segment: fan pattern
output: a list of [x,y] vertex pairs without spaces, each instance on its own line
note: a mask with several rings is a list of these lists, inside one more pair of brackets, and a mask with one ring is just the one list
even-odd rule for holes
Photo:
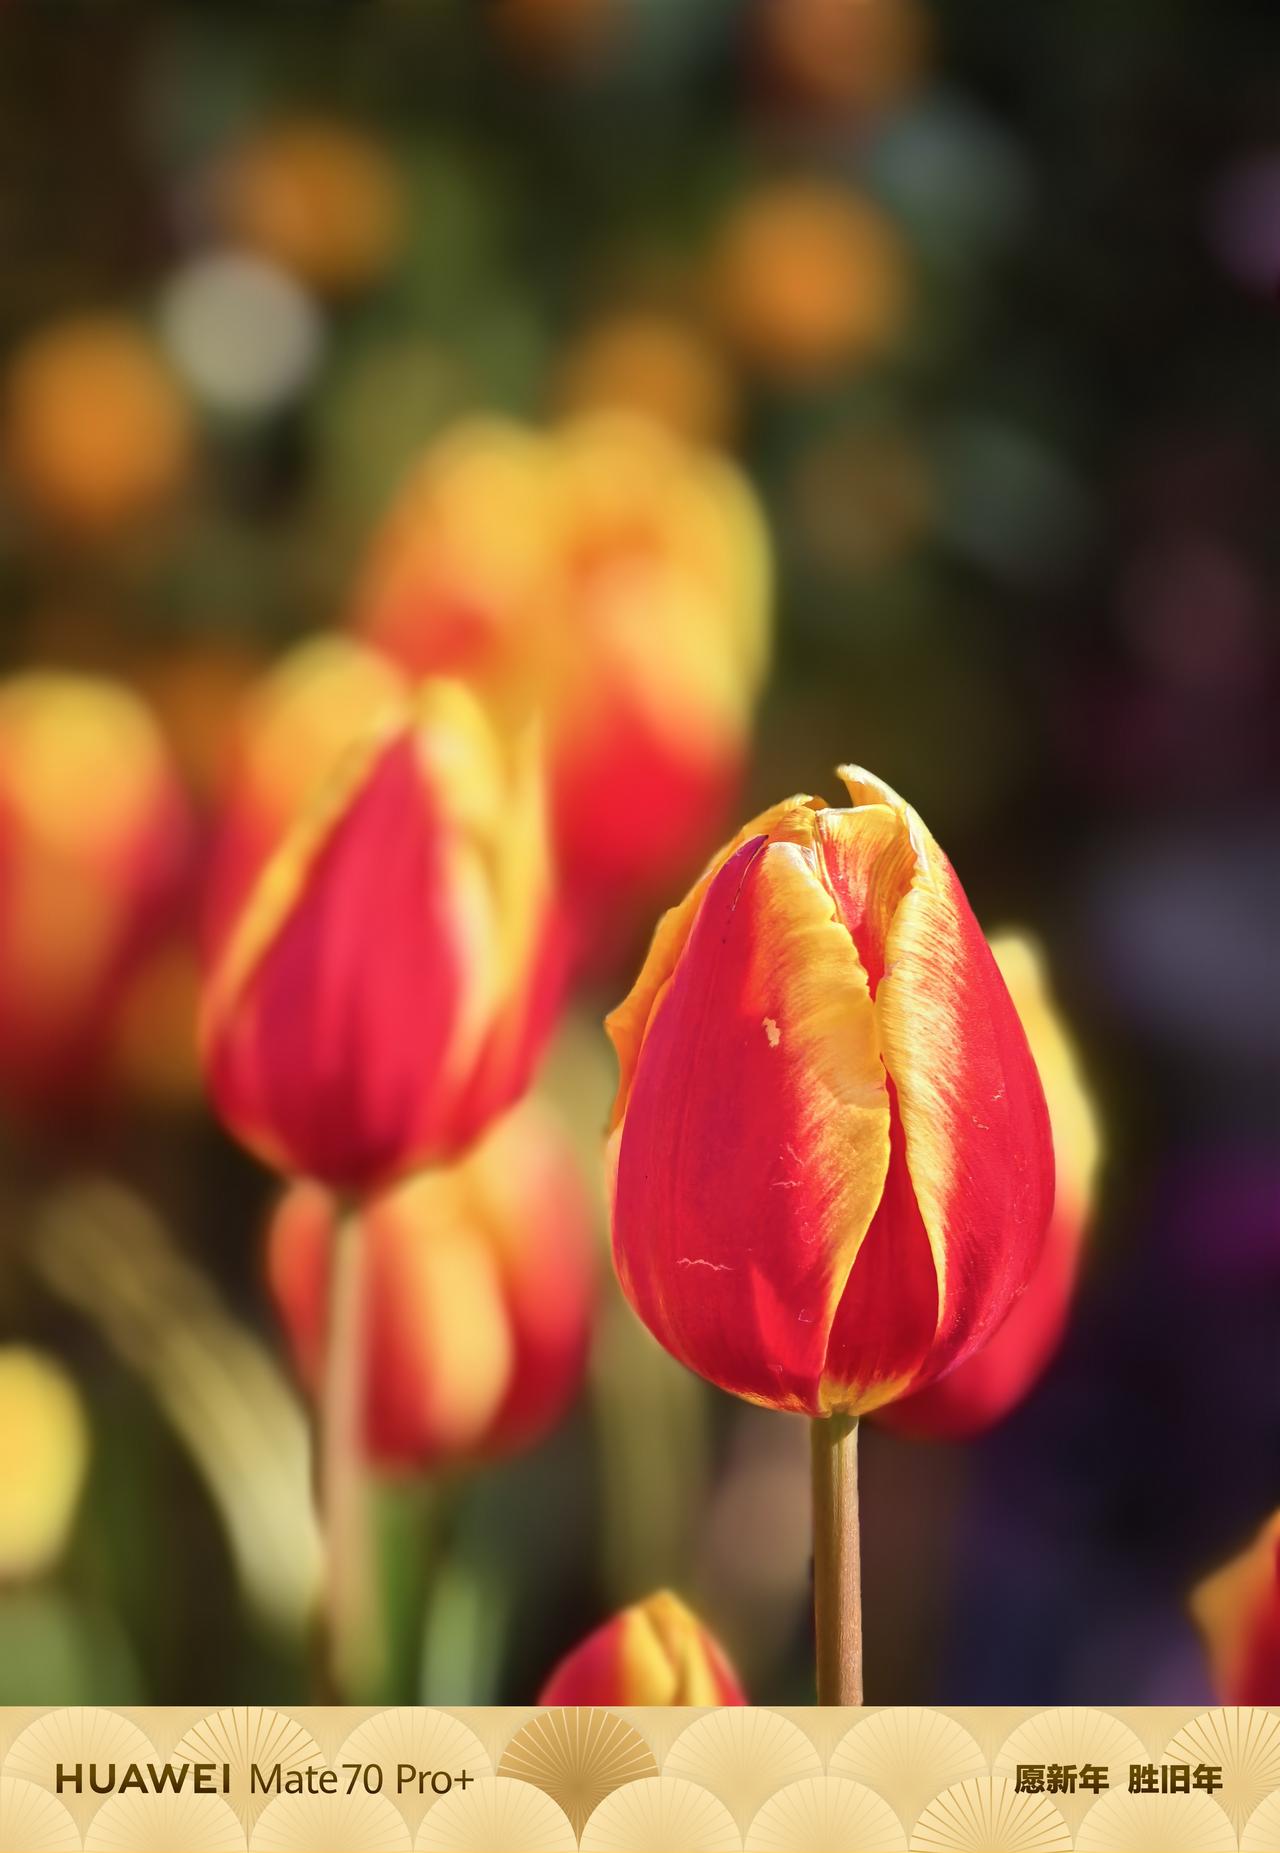
[[[206,1713],[150,1708],[8,1709],[0,1768],[0,1853],[288,1853],[506,1849],[508,1853],[795,1853],[818,1846],[835,1853],[1086,1853],[1159,1847],[1162,1853],[1280,1853],[1280,1708],[942,1709],[895,1707],[849,1712],[753,1707],[651,1711],[629,1708],[277,1709],[240,1706]],[[108,1793],[104,1772],[202,1765],[215,1774],[218,1792]],[[1129,1793],[1130,1768],[1137,1763],[1210,1771],[1190,1793]],[[1037,1781],[1037,1771],[1090,1763],[1107,1771],[1100,1793]],[[337,1793],[265,1789],[255,1771],[337,1776]],[[348,1790],[350,1768],[372,1771],[378,1782]],[[404,1769],[429,1774],[425,1784],[399,1782]]]

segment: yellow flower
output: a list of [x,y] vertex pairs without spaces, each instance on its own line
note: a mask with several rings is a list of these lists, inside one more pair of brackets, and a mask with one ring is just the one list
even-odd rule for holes
[[30,1347],[13,1345],[0,1347],[0,1582],[41,1574],[57,1559],[66,1543],[85,1475],[90,1444],[80,1399],[68,1375],[53,1359]]

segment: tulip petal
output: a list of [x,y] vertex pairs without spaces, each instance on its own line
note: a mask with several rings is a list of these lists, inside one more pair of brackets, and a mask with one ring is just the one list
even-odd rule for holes
[[889,1155],[889,1105],[866,973],[818,871],[811,811],[791,814],[787,841],[753,835],[732,853],[711,879],[664,989],[646,980],[653,999],[617,1139],[614,1244],[619,1279],[640,1316],[673,1355],[723,1387],[772,1406],[822,1414],[820,1382],[832,1318],[882,1192]]
[[768,809],[745,826],[712,860],[684,899],[665,913],[658,922],[645,962],[629,995],[607,1016],[605,1024],[619,1061],[619,1082],[609,1123],[611,1131],[620,1121],[640,1051],[655,1004],[675,969],[709,885],[728,860],[748,841],[764,839],[789,813],[808,809],[821,811],[825,801],[798,794]]
[[908,1174],[933,1254],[939,1286],[938,1332],[928,1360],[928,1381],[976,1348],[994,1330],[1030,1277],[1040,1254],[1053,1199],[1053,1154],[1044,1096],[1021,1024],[998,968],[950,865],[914,811],[879,781],[854,769],[841,769],[853,801],[887,803],[898,812],[916,853],[913,880],[893,919],[886,941],[884,975],[875,994],[875,1013],[885,1066],[898,1094]]
[[904,1132],[895,1090],[890,1082],[890,1157],[884,1188],[872,1222],[852,1268],[833,1321],[822,1376],[821,1399],[824,1410],[860,1416],[894,1400],[916,1379],[931,1351],[938,1327],[939,1283],[932,1247],[917,1203],[906,1160]]
[[[474,971],[484,967],[485,888],[442,818],[429,815],[434,802],[416,761],[412,735],[407,732],[359,768],[364,781],[328,825],[290,841],[268,874],[228,953],[207,1021],[212,1088],[228,1121],[262,1155],[291,1169],[309,1169],[335,1185],[364,1185],[391,1170],[416,1145],[415,1132],[453,1080],[467,1035]],[[305,883],[306,906],[289,904]]]

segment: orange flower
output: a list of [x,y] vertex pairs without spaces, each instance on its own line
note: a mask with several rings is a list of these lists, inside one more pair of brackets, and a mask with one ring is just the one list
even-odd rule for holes
[[882,1416],[884,1426],[909,1434],[941,1438],[970,1436],[1003,1419],[1034,1387],[1057,1348],[1067,1322],[1093,1206],[1099,1146],[1096,1117],[1080,1074],[1075,1050],[1050,998],[1042,956],[1028,939],[1013,933],[992,938],[991,949],[1015,1004],[1044,1085],[1055,1154],[1056,1184],[1054,1208],[1041,1257],[1027,1288],[993,1336],[956,1369],[922,1391],[890,1406]]
[[731,339],[754,364],[785,381],[806,382],[881,353],[898,331],[905,313],[907,285],[904,251],[893,227],[870,202],[847,190],[814,180],[776,182],[749,195],[730,215],[713,254],[710,282],[713,302]]
[[95,536],[151,511],[182,483],[190,464],[193,439],[189,408],[166,364],[142,331],[125,319],[105,315],[73,318],[40,330],[18,349],[7,374],[3,430],[5,461],[20,495],[37,512],[77,532]]
[[538,1704],[554,1706],[568,1705],[635,1706],[672,1705],[714,1706],[741,1705],[747,1702],[735,1672],[719,1643],[678,1598],[665,1589],[619,1613],[584,1639],[557,1665],[539,1695]]
[[178,922],[186,891],[192,837],[187,806],[159,728],[145,707],[124,687],[106,679],[30,671],[0,683],[0,1088],[13,1102],[42,1106],[87,1096],[106,1075],[116,1017],[130,985],[147,958]]
[[459,682],[425,683],[410,707],[391,712],[352,750],[268,863],[216,963],[205,996],[201,1042],[214,1100],[230,1127],[269,1164],[314,1176],[337,1188],[367,1190],[417,1165],[453,1157],[524,1090],[556,1002],[545,964],[549,888],[537,744],[528,728],[500,733],[490,712]]
[[266,125],[233,150],[223,165],[215,192],[222,222],[233,238],[255,248],[326,295],[345,295],[370,285],[388,268],[400,243],[404,217],[399,178],[384,148],[361,131],[336,121],[299,118]]
[[566,884],[577,906],[613,914],[697,861],[742,771],[754,701],[767,657],[767,552],[760,516],[746,484],[727,463],[642,420],[602,416],[570,424],[548,439],[498,422],[463,426],[430,451],[375,537],[354,612],[362,633],[416,673],[464,672],[491,687],[535,699],[546,715],[555,838]]
[[1241,1554],[1202,1582],[1192,1594],[1192,1613],[1204,1639],[1216,1690],[1225,1704],[1243,1706],[1272,1706],[1280,1704],[1280,1513],[1275,1512]]
[[[587,1354],[594,1288],[594,1262],[589,1203],[566,1137],[547,1114],[527,1104],[500,1122],[463,1162],[425,1172],[364,1204],[359,1213],[367,1373],[364,1393],[365,1433],[369,1457],[382,1468],[407,1470],[455,1466],[533,1445],[555,1425],[579,1390]],[[314,1391],[322,1379],[327,1327],[329,1266],[340,1208],[331,1194],[303,1181],[291,1187],[275,1212],[268,1239],[268,1279],[302,1379]]]
[[622,1071],[612,1119],[613,1249],[621,1285],[639,1315],[673,1356],[723,1388],[768,1406],[816,1415],[865,1413],[929,1382],[977,1348],[1004,1316],[1037,1265],[1052,1202],[1053,1167],[1045,1100],[1018,1016],[953,870],[918,816],[884,784],[858,769],[842,770],[852,809],[796,796],[746,825],[681,904],[664,916],[634,990],[607,1021]]

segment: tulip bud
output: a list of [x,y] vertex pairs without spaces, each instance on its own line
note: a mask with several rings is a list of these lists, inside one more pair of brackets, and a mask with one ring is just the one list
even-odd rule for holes
[[1067,1321],[1092,1210],[1099,1149],[1098,1123],[1080,1074],[1076,1052],[1050,997],[1043,961],[1037,947],[1018,933],[992,937],[991,950],[1014,1000],[1044,1087],[1054,1147],[1056,1182],[1054,1205],[1042,1254],[1027,1287],[992,1337],[962,1364],[925,1389],[886,1408],[881,1423],[901,1433],[938,1438],[958,1438],[975,1434],[1004,1418],[1034,1386],[1056,1350]]
[[483,706],[461,683],[425,683],[409,709],[388,716],[349,754],[268,863],[212,972],[203,1005],[202,1042],[207,1077],[217,1106],[232,1130],[267,1162],[346,1190],[368,1190],[411,1168],[455,1155],[524,1090],[555,1007],[544,956],[549,887],[537,745],[527,730],[501,734]]
[[[460,1164],[424,1172],[364,1204],[359,1211],[367,1378],[364,1395],[366,1441],[370,1459],[387,1470],[417,1470],[454,1466],[531,1446],[558,1422],[581,1386],[590,1332],[594,1273],[590,1210],[575,1160],[556,1121],[528,1104],[502,1120]],[[275,1214],[268,1237],[267,1274],[303,1383],[317,1392],[322,1378],[328,1319],[328,1281],[339,1206],[322,1187],[304,1181],[289,1188]]]
[[345,752],[384,714],[407,700],[407,684],[387,658],[339,635],[313,637],[287,653],[249,690],[237,713],[205,906],[205,937],[210,949],[220,947],[263,866]]
[[1038,1260],[1053,1198],[1053,1161],[1044,1096],[1015,1008],[953,870],[915,812],[884,784],[858,769],[842,770],[853,808],[836,809],[808,796],[786,800],[748,824],[660,925],[634,990],[607,1020],[621,1069],[610,1140],[613,1246],[620,1283],[638,1314],[673,1356],[725,1389],[767,1406],[817,1416],[866,1413],[928,1383],[988,1338],[1026,1283]]
[[652,894],[697,865],[728,811],[745,763],[753,710],[768,656],[768,553],[763,524],[748,486],[728,463],[638,419],[600,417],[567,426],[559,439],[557,475],[561,526],[558,556],[564,631],[550,694],[553,796],[558,848],[570,892],[590,913],[616,914],[621,901]]
[[1236,1706],[1280,1705],[1280,1511],[1275,1512],[1241,1554],[1199,1584],[1191,1599],[1191,1611],[1205,1641],[1215,1688],[1224,1704]]
[[105,1076],[115,1026],[126,994],[143,963],[177,922],[188,873],[191,822],[161,733],[147,710],[128,690],[107,680],[52,672],[29,672],[0,683],[0,1088],[11,1102],[43,1108],[85,1098]]
[[88,1453],[88,1436],[80,1399],[69,1377],[54,1360],[22,1345],[0,1346],[0,1583],[39,1574],[55,1561],[64,1547],[84,1480]]
[[698,861],[718,824],[739,778],[768,647],[768,555],[761,519],[749,489],[728,463],[639,418],[599,416],[575,421],[548,439],[494,422],[461,427],[432,449],[405,487],[374,542],[356,600],[355,621],[363,634],[414,673],[459,673],[536,701],[546,716],[554,832],[561,869],[576,912],[610,916]]
[[664,1590],[626,1609],[591,1633],[556,1666],[538,1697],[541,1705],[657,1706],[686,1705],[706,1707],[744,1704],[748,1702],[724,1650],[676,1595]]

